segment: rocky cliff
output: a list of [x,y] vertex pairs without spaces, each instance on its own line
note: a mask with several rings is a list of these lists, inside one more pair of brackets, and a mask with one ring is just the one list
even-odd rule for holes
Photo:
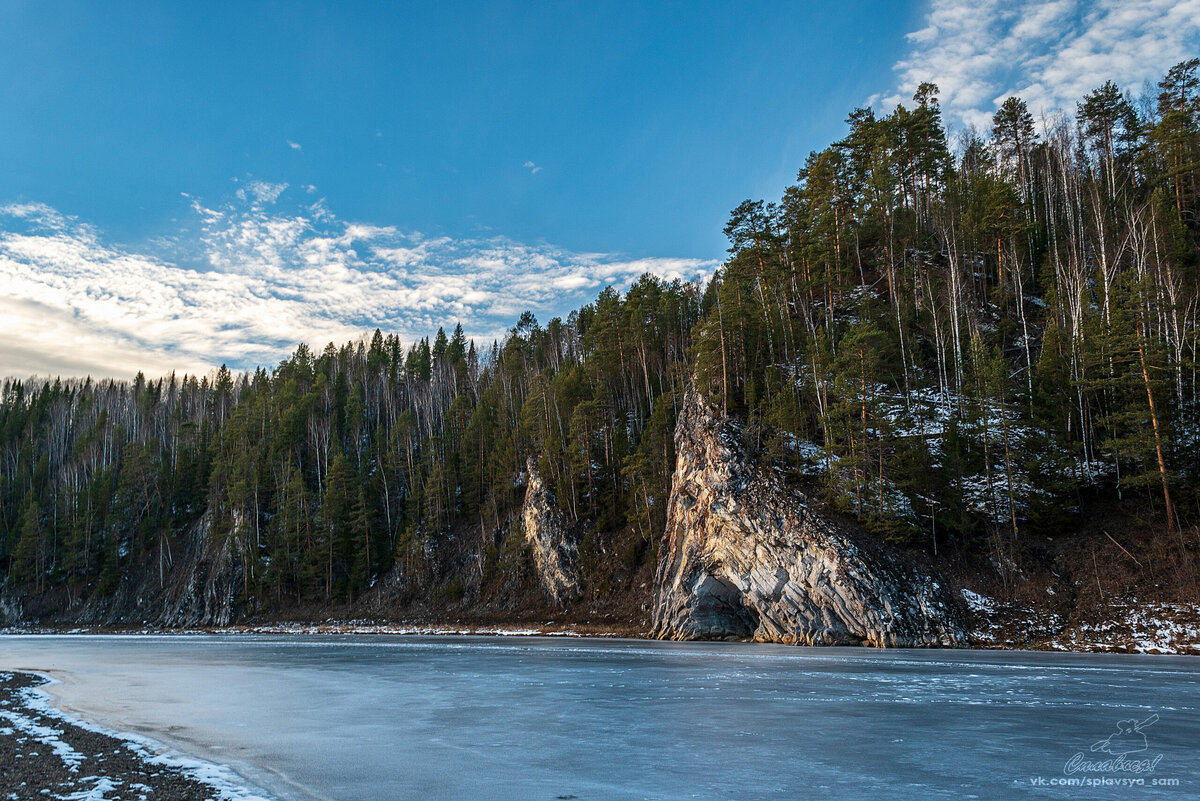
[[23,620],[23,610],[19,599],[7,595],[5,589],[0,589],[0,628],[19,625]]
[[143,574],[139,582],[126,582],[110,599],[92,599],[75,618],[81,623],[111,625],[142,623],[162,627],[225,626],[235,621],[240,613],[238,599],[242,589],[243,563],[238,540],[231,536],[211,536],[211,517],[207,513],[188,534],[181,558],[157,573],[152,569]]
[[559,508],[553,494],[546,486],[538,470],[536,458],[531,455],[527,461],[527,487],[522,513],[525,535],[532,549],[540,583],[556,604],[561,605],[575,596],[579,590],[577,569],[578,557],[578,544],[572,534],[572,528]]
[[748,639],[792,644],[867,645],[882,647],[960,647],[968,643],[960,612],[944,580],[919,569],[885,545],[823,513],[817,503],[786,485],[771,469],[755,463],[743,444],[739,424],[721,415],[693,389],[687,392],[675,431],[677,459],[656,578],[653,635],[661,639]]
[[238,620],[242,612],[239,601],[243,586],[243,560],[235,537],[211,535],[211,515],[206,515],[171,545],[166,539],[146,557],[142,570],[131,571],[112,593],[97,593],[81,588],[74,593],[62,592],[31,598],[23,611],[16,605],[18,620],[6,612],[4,603],[0,602],[0,625],[35,622],[91,626],[147,626],[169,628],[228,625]]

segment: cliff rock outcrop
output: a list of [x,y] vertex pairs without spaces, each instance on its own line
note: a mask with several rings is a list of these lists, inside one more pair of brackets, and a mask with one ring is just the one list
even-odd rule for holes
[[19,625],[22,621],[23,616],[22,607],[19,599],[11,597],[2,590],[0,590],[0,627],[14,626]]
[[578,593],[578,546],[572,534],[572,527],[557,505],[554,495],[545,485],[538,471],[536,457],[530,456],[527,461],[527,488],[522,513],[525,535],[532,549],[535,563],[541,584],[556,604],[562,605]]
[[93,595],[77,607],[73,607],[58,615],[80,625],[126,626],[139,624],[168,628],[203,626],[226,626],[237,621],[240,615],[238,597],[242,589],[243,563],[236,538],[231,536],[213,537],[211,531],[211,517],[206,513],[189,532],[172,557],[169,548],[158,551],[158,559],[150,560],[135,580],[125,580],[111,595]]
[[656,578],[653,635],[661,639],[749,639],[792,644],[867,645],[882,647],[961,647],[967,642],[960,612],[944,580],[917,568],[889,547],[821,512],[817,503],[786,485],[771,469],[755,463],[742,442],[740,426],[710,406],[693,387],[687,392],[675,431],[677,459]]

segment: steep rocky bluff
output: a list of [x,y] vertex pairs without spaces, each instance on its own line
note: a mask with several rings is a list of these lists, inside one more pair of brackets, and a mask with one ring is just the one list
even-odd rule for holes
[[133,571],[110,593],[92,591],[52,593],[26,598],[24,603],[6,602],[0,592],[0,626],[36,621],[61,625],[106,626],[145,626],[165,628],[231,625],[241,617],[243,605],[238,600],[243,588],[243,559],[237,538],[212,536],[212,515],[207,513],[171,546],[165,536],[145,557],[141,571]]
[[959,647],[968,644],[961,614],[944,579],[914,567],[896,551],[823,513],[815,502],[788,486],[769,468],[755,463],[742,442],[740,425],[708,404],[694,388],[687,392],[675,431],[677,459],[656,578],[653,635],[661,639],[749,639],[792,644],[867,645],[882,647]]
[[573,536],[572,527],[558,506],[553,494],[546,486],[539,472],[536,457],[530,456],[527,460],[527,484],[525,500],[522,509],[524,532],[532,551],[540,582],[547,593],[556,604],[563,605],[577,594],[579,589],[577,568],[578,560],[578,545]]

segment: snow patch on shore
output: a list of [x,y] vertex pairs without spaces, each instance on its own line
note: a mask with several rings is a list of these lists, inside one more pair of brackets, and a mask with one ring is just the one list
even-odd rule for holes
[[[65,796],[57,796],[64,801],[108,801],[107,793],[117,792],[119,783],[106,776],[91,776],[82,778],[81,782],[95,783],[93,787],[75,792]],[[140,798],[145,799],[147,794],[141,793]]]
[[71,772],[77,772],[78,768],[84,757],[61,738],[62,732],[56,729],[39,724],[32,719],[11,708],[0,708],[0,718],[9,722],[15,730],[20,731],[51,749],[63,762]]
[[990,615],[995,613],[995,603],[992,599],[964,588],[961,593],[969,608],[974,612]]
[[549,623],[534,627],[520,627],[386,623],[361,620],[331,620],[321,622],[288,622],[245,625],[241,624],[205,629],[180,629],[145,627],[138,629],[122,629],[115,631],[99,627],[77,627],[69,629],[39,626],[29,626],[0,628],[0,635],[25,635],[48,634],[58,635],[125,634],[171,635],[175,636],[196,635],[283,634],[437,636],[461,636],[610,638],[630,636],[613,631],[595,630],[581,630]]
[[971,612],[972,624],[970,635],[974,644],[981,647],[1006,649],[1025,648],[1079,652],[1115,652],[1157,654],[1200,654],[1200,604],[1152,602],[1141,601],[1134,597],[1107,600],[1103,608],[1096,610],[1093,619],[1079,619],[1073,613],[1070,620],[1055,612],[1013,602],[1003,602],[964,588],[960,593]]
[[235,626],[219,630],[223,633],[276,634],[370,634],[443,636],[448,635],[461,636],[466,635],[527,637],[532,636],[583,637],[603,637],[616,635],[605,633],[585,633],[570,629],[552,628],[550,623],[543,627],[523,627],[519,628],[499,627],[453,626],[422,624],[395,624],[353,620],[349,621],[330,620],[320,623],[283,623]]
[[1200,652],[1200,604],[1178,604],[1155,602],[1142,602],[1132,599],[1118,607],[1119,612],[1106,622],[1081,624],[1061,641],[1052,642],[1050,646],[1063,650],[1121,651],[1151,654],[1183,654]]
[[[28,687],[18,691],[27,708],[42,715],[91,732],[123,741],[126,747],[146,763],[178,771],[212,788],[217,798],[223,801],[276,801],[273,797],[261,789],[248,786],[247,782],[229,768],[196,758],[168,752],[158,743],[142,736],[111,730],[72,716],[54,707],[44,688],[58,682],[53,677],[39,673],[49,684],[36,687]],[[34,724],[25,718],[34,727],[45,730],[42,736],[32,735],[55,749],[74,772],[84,757],[61,740],[62,731]],[[108,792],[115,790],[116,786],[110,777],[97,776],[84,779],[96,781],[94,787],[61,798],[65,801],[106,801]],[[9,710],[0,710],[0,715],[7,713],[16,717],[24,717]],[[68,754],[62,753],[53,743],[59,743]]]

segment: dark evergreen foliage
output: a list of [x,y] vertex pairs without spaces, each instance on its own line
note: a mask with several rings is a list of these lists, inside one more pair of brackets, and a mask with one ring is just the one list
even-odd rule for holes
[[[1019,97],[1004,101],[987,140],[970,131],[952,154],[931,83],[887,116],[855,109],[845,139],[809,158],[779,203],[744,201],[729,219],[730,258],[705,288],[644,277],[623,294],[607,288],[593,303],[543,327],[527,311],[501,342],[468,342],[460,326],[406,346],[384,333],[317,353],[302,345],[271,372],[107,381],[6,381],[0,401],[0,563],[9,585],[34,592],[60,586],[111,592],[131,566],[170,562],[181,537],[200,526],[210,538],[233,538],[248,596],[288,603],[352,600],[393,568],[419,576],[437,539],[464,524],[495,532],[514,514],[527,455],[533,454],[565,513],[596,532],[637,531],[648,544],[662,532],[674,460],[672,428],[683,389],[690,380],[727,411],[745,417],[750,442],[791,478],[817,483],[833,503],[887,536],[929,547],[1053,529],[1096,496],[1132,493],[1155,504],[1167,527],[1195,508],[1200,431],[1197,360],[1200,218],[1200,60],[1172,68],[1156,101],[1138,104],[1109,82],[1080,101],[1076,121],[1037,122]],[[590,537],[583,544],[584,563],[600,558]]]
[[463,522],[487,529],[500,525],[513,512],[515,482],[529,453],[537,453],[542,472],[574,519],[591,519],[608,531],[634,520],[646,535],[662,527],[671,461],[674,411],[688,377],[687,354],[700,309],[697,286],[644,277],[623,296],[608,289],[593,304],[543,328],[529,313],[483,359],[459,327],[403,348],[396,337],[381,334],[315,355],[304,345],[272,372],[235,376],[222,367],[213,379],[173,376],[159,380],[6,382],[0,410],[0,557],[10,582],[38,591],[54,584],[89,585],[111,592],[129,567],[181,550],[179,538],[203,523],[209,537],[234,538],[245,581],[244,593],[279,603],[352,600],[397,563],[418,575],[431,542]]

